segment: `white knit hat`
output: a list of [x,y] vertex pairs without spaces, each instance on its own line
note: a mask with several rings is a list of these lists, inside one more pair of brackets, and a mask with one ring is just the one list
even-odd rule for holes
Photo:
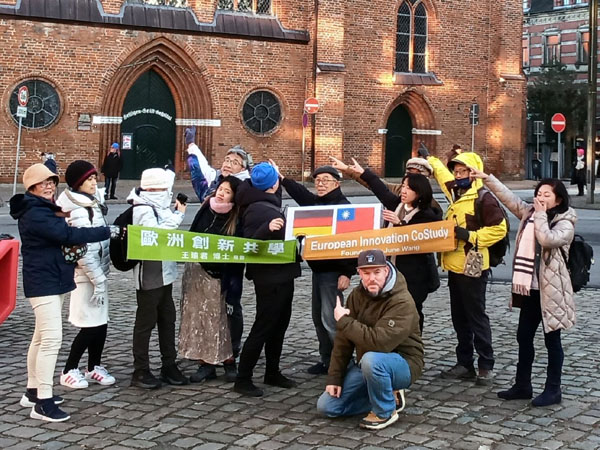
[[169,177],[166,170],[161,168],[151,168],[143,171],[141,176],[140,187],[143,189],[167,189],[171,188],[171,177]]

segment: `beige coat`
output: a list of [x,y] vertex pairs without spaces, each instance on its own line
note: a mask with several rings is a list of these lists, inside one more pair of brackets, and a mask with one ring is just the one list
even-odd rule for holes
[[[574,228],[577,218],[574,210],[570,207],[565,213],[557,214],[552,220],[552,229],[548,223],[547,214],[543,212],[537,212],[533,214],[536,240],[542,248],[538,277],[540,288],[540,292],[543,327],[546,333],[561,329],[569,329],[574,325],[576,320],[572,286],[569,273],[561,251],[568,255],[570,245],[574,236]],[[526,221],[530,216],[533,206],[523,201],[491,174],[484,182],[486,187],[495,194],[500,201],[517,217],[521,220],[517,234],[515,247],[518,247],[523,229]]]

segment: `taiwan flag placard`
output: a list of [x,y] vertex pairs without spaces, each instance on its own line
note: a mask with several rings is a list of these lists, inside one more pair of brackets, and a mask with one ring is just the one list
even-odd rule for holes
[[380,229],[382,204],[354,204],[352,205],[335,205],[300,207],[289,207],[286,211],[286,239],[292,239],[297,236],[325,236],[358,231]]
[[376,229],[374,227],[375,212],[374,208],[368,207],[358,207],[352,206],[350,207],[339,208],[337,211],[337,219],[336,234]]

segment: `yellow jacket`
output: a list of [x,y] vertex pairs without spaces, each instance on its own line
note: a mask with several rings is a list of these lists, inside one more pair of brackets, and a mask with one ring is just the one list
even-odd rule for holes
[[[483,195],[480,201],[482,228],[475,216],[474,209],[479,189],[483,187],[482,179],[475,179],[469,189],[455,200],[454,189],[455,180],[453,175],[445,165],[436,157],[428,156],[428,160],[434,170],[434,176],[450,203],[444,219],[452,220],[457,226],[465,228],[470,231],[468,242],[458,240],[456,249],[442,253],[441,265],[444,270],[462,274],[466,255],[477,242],[479,251],[484,255],[483,270],[489,269],[489,258],[488,247],[504,238],[507,232],[507,225],[504,214],[499,204],[492,194],[488,192]],[[483,163],[478,154],[471,152],[463,152],[452,160],[483,171]]]

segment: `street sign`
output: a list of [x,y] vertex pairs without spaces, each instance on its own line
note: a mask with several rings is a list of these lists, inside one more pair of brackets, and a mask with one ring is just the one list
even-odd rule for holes
[[23,107],[27,106],[28,101],[29,93],[27,86],[21,86],[18,90],[18,99],[19,105]]
[[20,118],[26,118],[27,114],[27,107],[25,106],[18,106],[17,109],[16,116]]
[[304,108],[305,112],[309,114],[314,114],[318,112],[319,110],[319,101],[315,98],[309,98],[305,100]]
[[479,105],[477,104],[472,104],[470,108],[469,115],[469,121],[471,125],[478,125],[479,123]]
[[554,132],[559,133],[565,132],[564,131],[566,127],[566,120],[565,116],[561,113],[557,113],[552,116],[551,122],[551,126]]
[[308,125],[308,114],[305,112],[304,111],[302,118],[302,124],[303,128],[306,128]]

